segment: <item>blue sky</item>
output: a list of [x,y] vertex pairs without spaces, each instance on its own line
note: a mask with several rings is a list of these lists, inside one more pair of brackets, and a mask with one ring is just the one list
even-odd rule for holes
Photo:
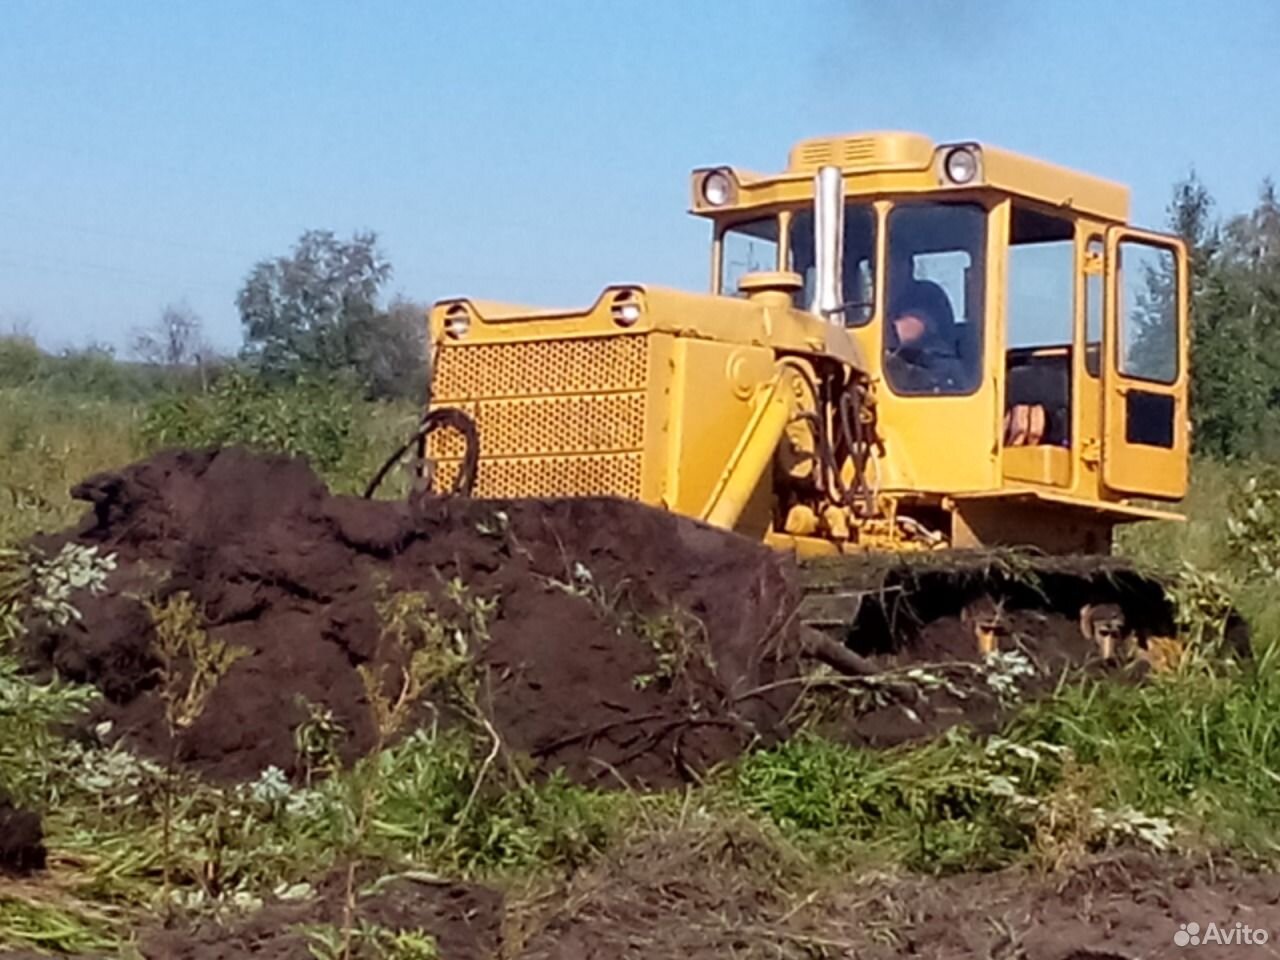
[[306,228],[374,229],[395,268],[392,290],[424,301],[457,294],[549,304],[585,302],[610,281],[644,281],[698,289],[706,283],[707,226],[686,215],[689,168],[720,161],[765,171],[783,166],[790,143],[805,136],[863,129],[914,129],[942,139],[978,138],[1130,183],[1138,221],[1159,226],[1171,184],[1194,164],[1227,213],[1248,207],[1263,176],[1280,173],[1280,5],[1264,0],[1229,3],[960,0],[738,2],[287,2],[280,0],[169,3],[1,0],[0,25],[0,329],[23,325],[51,348],[95,340],[121,345],[167,303],[185,300],[203,316],[214,343],[230,350],[240,338],[233,296],[255,260],[285,252]]

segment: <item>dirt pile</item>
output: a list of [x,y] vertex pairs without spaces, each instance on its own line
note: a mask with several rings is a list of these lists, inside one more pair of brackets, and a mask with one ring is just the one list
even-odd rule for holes
[[[377,929],[384,935],[410,934],[420,939],[430,937],[443,960],[491,960],[499,955],[503,909],[502,895],[491,888],[468,884],[405,878],[381,884],[378,891],[359,900],[358,917],[363,930]],[[323,954],[320,930],[332,938],[343,927],[343,884],[335,876],[314,902],[269,905],[240,923],[227,926],[207,924],[190,929],[157,929],[143,934],[139,952],[149,960],[224,960],[228,958],[252,957],[261,960],[306,960]],[[392,956],[386,945],[356,942],[357,955]]]
[[0,874],[6,873],[20,875],[43,869],[46,862],[46,851],[41,818],[37,813],[15,806],[10,796],[0,789]]
[[578,781],[656,786],[679,782],[739,752],[750,742],[778,737],[790,689],[776,685],[794,666],[795,633],[788,617],[798,598],[784,561],[756,543],[665,513],[617,500],[527,501],[425,500],[411,504],[332,496],[303,462],[228,449],[166,452],[117,472],[91,477],[72,492],[93,507],[76,531],[40,543],[51,551],[69,538],[117,556],[106,594],[76,597],[84,619],[65,628],[33,630],[31,655],[70,678],[100,686],[114,734],[146,753],[162,757],[168,750],[151,651],[153,628],[143,601],[188,592],[200,610],[210,636],[248,651],[228,672],[200,718],[179,737],[178,760],[217,778],[250,778],[269,765],[299,774],[293,733],[309,714],[298,698],[327,706],[346,733],[342,752],[349,758],[369,749],[373,739],[368,704],[356,667],[378,659],[385,625],[376,608],[378,597],[424,590],[443,624],[457,624],[460,606],[484,607],[483,628],[467,630],[466,642],[481,671],[476,695],[508,747],[532,756],[541,770],[561,768]]

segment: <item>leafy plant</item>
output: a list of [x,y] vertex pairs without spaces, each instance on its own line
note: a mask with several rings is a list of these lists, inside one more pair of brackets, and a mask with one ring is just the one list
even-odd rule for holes
[[653,671],[634,676],[633,682],[637,689],[643,689],[655,684],[661,690],[669,690],[685,672],[693,661],[698,660],[710,671],[715,671],[702,622],[682,610],[673,609],[645,615],[633,613],[625,617],[625,627],[635,634],[653,653],[655,664]]
[[1245,579],[1257,579],[1274,583],[1280,582],[1280,472],[1274,468],[1249,476],[1229,500],[1226,522],[1227,544],[1232,553],[1244,560],[1242,572]]
[[434,936],[420,929],[395,930],[367,921],[362,921],[350,933],[332,925],[304,925],[298,928],[307,940],[308,951],[315,960],[346,960],[353,957],[362,960],[437,960],[439,953],[438,944]]
[[437,610],[438,602],[425,592],[389,592],[383,584],[377,606],[381,626],[379,643],[373,660],[358,667],[374,726],[374,750],[359,762],[349,781],[350,791],[343,839],[347,853],[346,888],[342,926],[344,933],[343,958],[352,957],[357,906],[355,880],[359,854],[367,837],[377,797],[382,788],[382,752],[404,728],[428,691],[435,693],[437,700],[457,707],[465,718],[486,730],[493,744],[459,816],[459,824],[464,823],[489,766],[500,748],[500,739],[478,704],[478,673],[472,649],[488,641],[488,622],[495,609],[494,602],[473,596],[462,581],[455,578],[443,584],[444,600],[455,609],[451,615]]
[[305,784],[310,787],[316,774],[329,775],[336,773],[342,766],[338,750],[346,731],[336,719],[331,709],[299,695],[294,701],[307,715],[307,719],[294,730],[294,748],[303,766]]
[[175,394],[152,403],[147,409],[141,425],[141,437],[151,446],[222,446],[239,444],[257,449],[305,457],[321,472],[331,472],[339,468],[359,443],[365,425],[350,385],[334,379],[302,378],[290,383],[273,384],[243,370],[233,370],[220,377],[207,394]]
[[170,909],[170,890],[173,856],[173,810],[178,778],[177,755],[179,736],[203,714],[217,685],[236,662],[249,654],[247,648],[233,647],[210,636],[204,628],[197,606],[189,594],[183,590],[162,601],[145,600],[144,604],[151,619],[154,634],[151,649],[158,663],[156,670],[167,732],[168,752],[163,781],[162,834],[164,861],[163,891],[166,910]]
[[35,547],[18,550],[0,548],[0,642],[7,645],[17,640],[23,630],[23,616],[38,617],[55,626],[64,626],[80,617],[80,612],[71,602],[72,593],[80,589],[97,595],[104,591],[107,577],[116,567],[115,555],[100,555],[97,548],[68,542],[51,558]]

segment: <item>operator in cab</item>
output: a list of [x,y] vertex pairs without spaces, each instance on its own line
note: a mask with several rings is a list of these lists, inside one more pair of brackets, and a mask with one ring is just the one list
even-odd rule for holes
[[971,389],[973,377],[972,365],[961,356],[954,330],[954,314],[948,296],[937,283],[917,280],[895,298],[889,313],[891,319],[885,331],[886,341],[885,374],[895,391],[908,394],[961,393]]

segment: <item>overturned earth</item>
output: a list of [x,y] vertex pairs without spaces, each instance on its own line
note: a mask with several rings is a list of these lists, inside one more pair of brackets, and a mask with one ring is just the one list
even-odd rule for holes
[[[340,752],[349,760],[375,744],[369,700],[358,667],[370,664],[393,691],[404,659],[387,624],[386,600],[417,592],[425,601],[423,632],[465,644],[476,669],[471,697],[509,748],[585,783],[662,786],[688,778],[756,742],[776,740],[793,690],[779,683],[794,667],[796,587],[783,561],[758,544],[684,519],[614,499],[486,501],[430,499],[409,503],[334,496],[302,461],[233,449],[166,452],[117,472],[93,476],[72,492],[93,506],[76,530],[38,542],[49,553],[71,540],[116,557],[105,592],[76,597],[82,618],[66,626],[34,625],[29,656],[70,679],[96,684],[106,699],[94,721],[110,721],[111,736],[146,754],[164,758],[170,749],[156,672],[154,608],[185,592],[192,600],[209,638],[241,652],[200,713],[173,744],[178,762],[218,779],[245,779],[272,765],[295,777],[302,773],[293,733],[320,707],[328,710],[345,735]],[[438,690],[426,690],[427,714],[447,721],[462,708]]]
[[[635,503],[607,498],[496,501],[432,497],[394,502],[333,495],[303,461],[230,448],[166,451],[129,467],[89,478],[72,491],[91,506],[78,527],[34,542],[48,554],[73,541],[116,559],[104,591],[76,595],[82,617],[66,625],[32,622],[27,655],[34,666],[98,686],[105,697],[92,722],[108,739],[221,780],[251,779],[272,765],[296,780],[309,774],[295,734],[326,710],[338,734],[337,753],[348,762],[377,744],[366,675],[371,671],[388,697],[397,691],[408,647],[429,642],[468,659],[465,692],[442,682],[424,691],[414,723],[480,723],[543,774],[559,770],[580,783],[602,786],[661,787],[691,780],[749,747],[777,742],[803,722],[838,740],[880,746],[926,737],[957,724],[989,730],[1005,715],[1010,692],[1033,694],[1090,661],[1093,650],[1078,629],[1079,588],[1060,609],[1009,610],[1007,645],[1027,668],[995,678],[977,648],[963,602],[1001,579],[960,569],[950,591],[935,564],[904,591],[902,560],[872,557],[818,574],[829,599],[854,596],[864,611],[838,644],[806,625],[801,599],[816,583],[789,559],[752,540]],[[157,668],[156,611],[188,598],[208,639],[235,651],[237,658],[194,720],[171,743]],[[1055,574],[1077,587],[1116,582],[1116,569],[1082,557],[1084,566]],[[913,596],[916,617],[887,597]],[[393,610],[415,614],[409,630]]]

